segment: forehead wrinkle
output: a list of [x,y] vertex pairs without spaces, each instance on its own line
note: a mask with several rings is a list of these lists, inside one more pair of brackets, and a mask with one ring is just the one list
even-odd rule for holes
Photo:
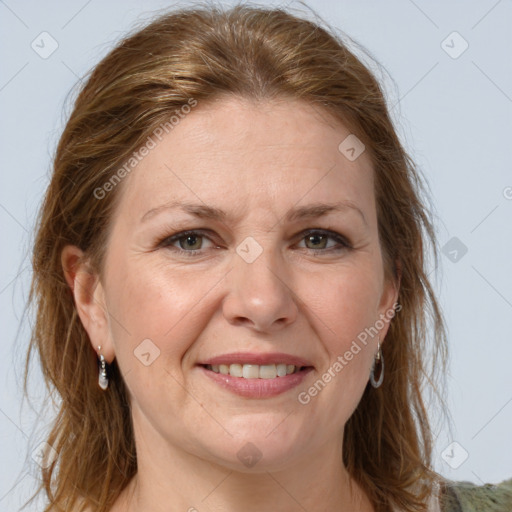
[[[344,200],[336,203],[316,203],[309,205],[290,209],[285,216],[285,220],[290,223],[302,220],[322,217],[331,213],[353,211],[358,213],[366,225],[368,225],[367,221],[363,212],[359,207],[349,200]],[[178,209],[199,218],[216,220],[225,223],[230,221],[234,221],[233,216],[221,209],[203,204],[198,204],[186,203],[178,201],[173,201],[151,209],[142,216],[141,222],[145,222],[159,213],[165,210],[173,210]]]

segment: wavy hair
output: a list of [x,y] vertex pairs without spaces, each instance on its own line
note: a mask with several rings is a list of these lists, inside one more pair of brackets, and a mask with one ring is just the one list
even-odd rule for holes
[[379,234],[386,276],[400,282],[399,300],[400,312],[392,319],[383,350],[387,374],[380,389],[368,386],[344,430],[343,463],[379,512],[396,507],[413,512],[424,511],[436,476],[432,468],[433,436],[427,413],[424,383],[438,390],[434,367],[444,368],[446,357],[445,323],[428,277],[426,256],[429,246],[437,262],[438,251],[431,213],[423,201],[424,185],[421,175],[399,140],[377,79],[336,32],[316,20],[310,21],[285,10],[239,5],[229,8],[201,6],[167,12],[122,39],[89,74],[81,86],[54,155],[51,179],[39,212],[32,255],[33,277],[28,301],[36,315],[25,366],[25,391],[31,351],[37,351],[49,391],[62,399],[47,440],[59,456],[42,471],[42,482],[36,494],[44,490],[48,500],[45,512],[87,509],[107,512],[138,469],[128,394],[115,360],[110,367],[110,387],[105,393],[98,386],[97,356],[80,321],[60,261],[64,245],[76,245],[84,251],[101,277],[112,215],[121,187],[117,186],[99,201],[95,194],[162,123],[192,99],[200,104],[226,94],[258,100],[286,97],[303,101],[342,122],[364,143],[373,163]]

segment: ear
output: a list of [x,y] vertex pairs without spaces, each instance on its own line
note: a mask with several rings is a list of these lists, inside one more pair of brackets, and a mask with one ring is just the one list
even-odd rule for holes
[[398,299],[401,281],[402,269],[400,262],[397,260],[395,263],[396,274],[389,276],[385,276],[383,290],[379,306],[379,317],[376,321],[380,320],[379,324],[384,323],[384,326],[380,329],[379,336],[382,344],[389,328],[389,324],[394,315],[402,308],[398,304]]
[[82,250],[72,245],[66,245],[61,253],[61,261],[66,281],[72,292],[79,317],[89,337],[93,349],[99,355],[98,346],[101,346],[101,351],[107,363],[111,363],[115,356],[111,335],[103,285],[101,284],[98,273],[93,271]]

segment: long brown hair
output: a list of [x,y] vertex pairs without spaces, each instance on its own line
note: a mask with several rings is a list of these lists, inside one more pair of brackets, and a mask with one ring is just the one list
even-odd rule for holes
[[127,391],[114,359],[110,369],[110,385],[107,393],[99,389],[97,358],[79,318],[61,266],[61,251],[66,244],[79,246],[88,256],[101,276],[111,220],[120,186],[115,187],[99,200],[97,192],[168,117],[192,100],[202,103],[224,94],[256,99],[287,97],[305,101],[344,123],[367,146],[374,168],[379,237],[387,276],[400,282],[400,312],[392,319],[383,349],[386,372],[383,385],[377,389],[368,387],[344,431],[343,460],[349,472],[367,494],[378,512],[388,511],[393,506],[410,511],[424,511],[435,475],[431,468],[433,438],[422,393],[424,383],[435,384],[434,366],[442,368],[446,358],[446,338],[444,321],[427,274],[427,241],[437,262],[437,244],[430,213],[423,203],[424,181],[397,138],[381,88],[373,75],[334,31],[282,10],[238,5],[227,10],[215,7],[199,7],[168,12],[120,42],[93,70],[81,88],[55,154],[52,177],[39,214],[32,261],[34,272],[29,301],[36,313],[25,369],[25,390],[31,350],[38,351],[46,384],[62,399],[47,441],[58,453],[56,461],[42,469],[42,485],[50,502],[44,512],[70,510],[78,504],[100,512],[107,512],[138,469]]

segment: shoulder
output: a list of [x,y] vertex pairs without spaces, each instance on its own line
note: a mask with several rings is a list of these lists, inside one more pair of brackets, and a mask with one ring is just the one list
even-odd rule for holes
[[460,482],[445,480],[441,483],[439,500],[442,512],[508,512],[512,511],[512,478],[495,485],[490,484],[478,485],[466,481]]

